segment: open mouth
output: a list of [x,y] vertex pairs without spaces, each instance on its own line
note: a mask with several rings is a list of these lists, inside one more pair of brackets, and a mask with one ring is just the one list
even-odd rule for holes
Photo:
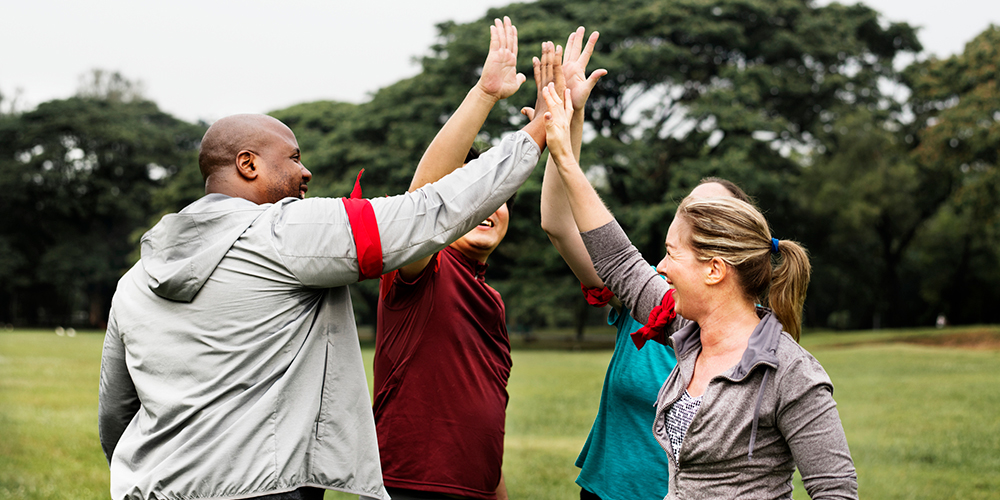
[[307,185],[303,184],[300,187],[300,198],[304,198],[306,193],[308,190],[308,189]]
[[479,224],[479,227],[486,227],[490,228],[494,227],[494,223],[492,220],[488,219],[486,220],[485,220]]

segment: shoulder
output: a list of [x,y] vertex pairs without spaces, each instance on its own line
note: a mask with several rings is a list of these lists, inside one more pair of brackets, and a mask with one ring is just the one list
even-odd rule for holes
[[794,398],[808,391],[822,388],[828,390],[832,393],[833,386],[830,377],[817,359],[788,334],[783,332],[777,346],[776,355],[778,359],[777,377],[780,391]]

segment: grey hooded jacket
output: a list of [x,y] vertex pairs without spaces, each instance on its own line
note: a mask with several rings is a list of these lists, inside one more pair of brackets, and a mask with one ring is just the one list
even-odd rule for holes
[[[857,476],[832,394],[833,384],[817,360],[787,334],[771,311],[758,307],[761,320],[749,340],[740,363],[710,381],[676,458],[667,433],[666,414],[690,384],[701,345],[698,324],[680,317],[668,327],[669,341],[677,354],[678,364],[663,385],[657,399],[653,433],[667,454],[669,466],[669,499],[765,498],[770,499],[792,499],[792,475],[797,466],[811,499],[857,499]],[[599,276],[638,320],[644,323],[653,307],[659,304],[669,287],[640,256],[616,221],[582,234]]]
[[[111,470],[111,498],[164,499],[241,498],[290,491],[306,485],[388,500],[382,481],[371,403],[347,284],[359,280],[359,265],[348,218],[341,199],[287,199],[275,204],[258,205],[243,199],[214,194],[201,198],[177,214],[167,215],[142,238],[141,260],[120,280],[113,300],[102,360],[99,405],[99,436]],[[385,273],[437,251],[476,226],[507,200],[534,169],[540,150],[527,134],[521,131],[442,180],[401,196],[371,199],[382,246]]]

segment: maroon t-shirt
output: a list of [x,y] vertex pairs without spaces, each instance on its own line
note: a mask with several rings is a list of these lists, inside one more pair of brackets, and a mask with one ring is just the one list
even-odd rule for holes
[[448,246],[433,257],[425,270],[410,284],[395,271],[381,277],[374,365],[374,413],[385,486],[488,499],[493,499],[500,479],[503,450],[505,411],[508,400],[506,387],[512,363],[503,302],[499,294],[485,283],[484,276],[487,265],[468,258]]

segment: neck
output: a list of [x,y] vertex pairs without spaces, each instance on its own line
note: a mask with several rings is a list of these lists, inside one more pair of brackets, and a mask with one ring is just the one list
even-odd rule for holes
[[205,186],[205,193],[210,194],[217,193],[236,198],[241,198],[246,199],[257,204],[263,204],[268,202],[259,198],[256,192],[243,183],[235,182],[231,178],[227,178],[221,175],[213,174],[206,179]]
[[710,355],[722,355],[738,351],[742,353],[746,348],[748,340],[760,320],[756,313],[756,308],[753,303],[744,301],[727,301],[710,311],[706,318],[698,322],[703,353]]
[[482,251],[477,251],[474,249],[464,246],[451,245],[451,247],[460,253],[468,259],[477,261],[480,263],[486,263],[489,256],[492,252]]

